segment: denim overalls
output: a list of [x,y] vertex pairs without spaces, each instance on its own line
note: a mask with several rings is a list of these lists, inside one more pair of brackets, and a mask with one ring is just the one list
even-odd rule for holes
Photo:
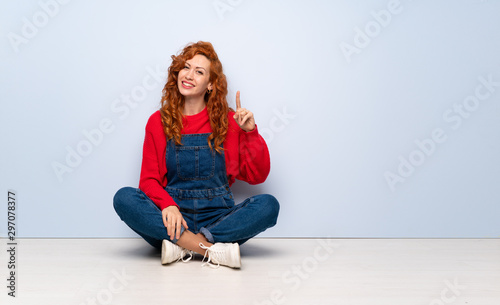
[[[181,213],[188,225],[188,230],[196,234],[200,232],[212,243],[221,242],[242,243],[276,224],[279,208],[279,203],[272,195],[264,194],[253,196],[236,205],[228,183],[224,153],[217,153],[208,146],[207,137],[211,134],[184,134],[181,139],[182,145],[176,145],[174,141],[168,139],[166,151],[167,177],[168,182],[165,189],[178,205]],[[147,195],[138,188],[123,187],[114,195],[114,208],[122,220],[133,230],[154,247],[161,249],[162,239],[170,240],[163,222],[161,211]],[[185,230],[182,226],[181,233]],[[175,238],[172,242],[177,243]]]
[[207,140],[210,133],[203,134],[191,134],[183,135],[181,141],[182,145],[177,145],[171,140],[167,142],[166,157],[168,183],[165,189],[179,206],[180,210],[190,229],[195,234],[201,231],[210,241],[212,235],[205,227],[215,220],[225,216],[234,205],[233,196],[228,183],[225,164],[224,152],[219,153],[209,147]]

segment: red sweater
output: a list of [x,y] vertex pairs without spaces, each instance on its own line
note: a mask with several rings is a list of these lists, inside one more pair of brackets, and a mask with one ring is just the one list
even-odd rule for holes
[[[223,145],[228,181],[231,186],[237,178],[252,184],[257,184],[265,181],[270,171],[270,158],[268,149],[264,140],[258,132],[257,127],[252,131],[246,132],[239,127],[233,117],[234,112],[229,112],[228,117],[229,124],[227,136]],[[177,205],[169,194],[164,189],[167,184],[167,170],[165,157],[166,151],[166,136],[163,130],[160,111],[156,111],[148,120],[143,148],[143,156],[139,187],[161,210],[172,205]],[[184,117],[182,134],[212,133],[206,106],[200,113]]]

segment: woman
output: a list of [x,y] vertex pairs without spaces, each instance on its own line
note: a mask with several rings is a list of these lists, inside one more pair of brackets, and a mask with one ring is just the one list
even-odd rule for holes
[[236,95],[236,111],[229,108],[226,98],[227,92],[227,82],[220,62],[211,43],[201,41],[186,46],[177,56],[173,56],[161,102],[161,109],[153,114],[147,122],[139,189],[128,187],[119,190],[114,197],[114,208],[122,220],[149,243],[162,251],[162,264],[191,259],[193,252],[204,255],[210,265],[240,268],[241,264],[239,246],[252,237],[275,225],[279,210],[279,202],[271,195],[259,195],[248,198],[236,206],[229,186],[237,179],[253,184],[263,183],[270,171],[270,160],[267,145],[258,132],[253,113],[241,106],[239,90]]

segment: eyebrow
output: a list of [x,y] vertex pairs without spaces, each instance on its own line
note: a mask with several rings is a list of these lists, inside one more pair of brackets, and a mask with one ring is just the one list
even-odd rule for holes
[[[206,71],[207,70],[203,67],[197,66],[199,67],[195,67],[198,69],[202,69]],[[190,66],[192,66],[187,62],[185,63]]]

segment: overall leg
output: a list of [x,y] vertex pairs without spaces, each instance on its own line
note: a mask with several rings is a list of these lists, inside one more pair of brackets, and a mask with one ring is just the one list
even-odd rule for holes
[[240,204],[236,205],[223,213],[220,217],[213,222],[200,229],[201,233],[206,236],[207,240],[212,243],[237,243],[241,245],[246,241],[276,224],[279,211],[279,203],[274,196],[267,194],[262,194],[248,198]]
[[[161,249],[163,239],[170,240],[166,228],[163,223],[161,211],[139,188],[126,187],[121,189],[115,194],[113,202],[115,210],[121,219],[123,221],[133,230],[142,237],[155,248]],[[171,242],[177,242],[177,239]]]

